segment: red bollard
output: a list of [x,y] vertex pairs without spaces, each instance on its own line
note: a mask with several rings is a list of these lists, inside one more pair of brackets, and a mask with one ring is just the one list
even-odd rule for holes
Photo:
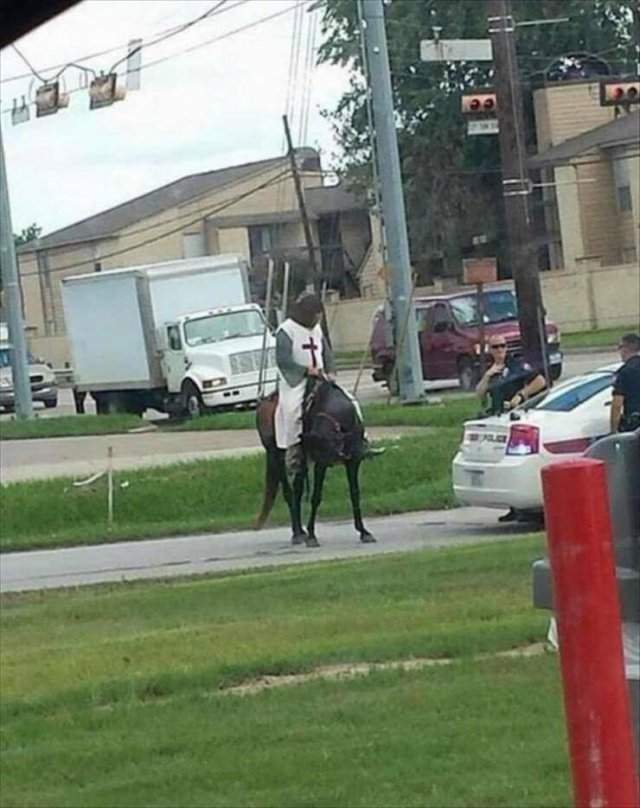
[[558,624],[560,654],[573,781],[575,805],[579,808],[637,808],[640,802],[636,772],[629,700],[625,678],[620,615],[604,462],[583,458],[549,465],[542,470],[542,478],[555,610]]

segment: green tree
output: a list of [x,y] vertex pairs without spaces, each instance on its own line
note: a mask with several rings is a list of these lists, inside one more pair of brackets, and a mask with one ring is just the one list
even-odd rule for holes
[[16,248],[22,245],[39,238],[42,228],[35,223],[33,223],[28,227],[23,229],[20,234],[14,234],[14,241]]
[[[438,266],[433,259],[443,256],[454,272],[459,262],[461,245],[470,245],[471,235],[484,234],[503,243],[499,145],[496,137],[467,137],[459,100],[462,92],[491,85],[491,66],[486,63],[425,63],[420,61],[420,40],[432,38],[434,25],[440,27],[443,39],[487,37],[487,14],[484,0],[393,0],[385,9],[394,98],[399,125],[399,139],[412,259],[418,269]],[[634,59],[632,3],[619,0],[513,0],[514,17],[519,21],[570,17],[570,22],[518,28],[517,41],[520,74],[528,116],[528,145],[535,148],[530,94],[554,61],[560,74],[572,66],[562,57],[577,52],[595,54],[607,60],[614,75],[632,72]],[[353,0],[325,0],[322,22],[323,40],[319,60],[351,68],[350,87],[333,110],[324,112],[332,123],[341,152],[337,167],[353,188],[370,187],[370,150],[357,2]]]

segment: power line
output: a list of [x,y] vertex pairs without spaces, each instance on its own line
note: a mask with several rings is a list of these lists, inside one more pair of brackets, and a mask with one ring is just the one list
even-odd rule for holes
[[[141,66],[136,72],[139,72],[207,46],[216,42],[222,41],[232,36],[255,27],[279,17],[305,5],[310,0],[299,0],[295,4],[277,12],[271,14],[205,41]],[[84,92],[85,88],[80,88],[68,91],[69,95],[79,92]],[[0,114],[11,114],[12,108],[8,108],[0,110]],[[34,105],[36,102],[29,102],[29,105]]]
[[[101,256],[99,260],[104,260],[124,254],[164,239],[181,231],[185,228],[197,223],[235,204],[245,198],[277,182],[289,173],[288,169],[267,181],[207,211],[202,212],[196,217],[185,223],[162,234]],[[83,260],[49,270],[50,274],[58,273],[88,265],[91,261]],[[40,271],[35,271],[21,273],[21,278],[39,275]]]
[[[121,44],[80,57],[74,58],[73,62],[61,63],[44,68],[40,68],[38,72],[41,74],[70,66],[74,66],[78,67],[80,63],[104,56],[121,50],[128,46],[125,44]],[[227,5],[214,13],[208,12],[207,19],[218,16],[250,2],[252,0],[238,0],[237,2]],[[0,84],[5,84],[30,77],[37,71],[29,65],[30,72],[11,76],[4,78],[0,78]],[[173,27],[159,31],[156,36],[161,36],[177,30],[181,26]],[[151,43],[143,44],[143,48],[150,47]]]
[[[216,4],[203,14],[191,20],[172,31],[161,36],[147,44],[143,47],[147,48],[155,45],[181,33],[200,22],[206,18],[213,15],[225,4],[227,0],[219,0]],[[125,61],[143,48],[142,44],[135,48],[128,54],[115,62],[107,73],[112,73],[118,65]]]

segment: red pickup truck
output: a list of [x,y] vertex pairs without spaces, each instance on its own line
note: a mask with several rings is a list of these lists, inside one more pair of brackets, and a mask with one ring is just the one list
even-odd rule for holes
[[[414,306],[418,329],[423,374],[424,380],[458,379],[463,390],[473,390],[479,378],[481,346],[476,291],[468,290],[415,299]],[[484,292],[484,319],[485,339],[498,335],[505,338],[510,356],[519,356],[522,350],[514,287],[512,283],[487,288]],[[375,314],[370,342],[374,381],[388,381],[393,368],[394,356],[390,325],[385,317],[385,310],[382,305]],[[548,364],[552,379],[560,378],[562,370],[562,354],[560,348],[560,333],[558,327],[547,320],[546,327]]]

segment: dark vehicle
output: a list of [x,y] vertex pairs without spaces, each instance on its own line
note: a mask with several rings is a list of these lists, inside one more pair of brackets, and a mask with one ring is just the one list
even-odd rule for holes
[[[476,386],[480,373],[480,330],[476,291],[470,290],[415,299],[415,313],[418,327],[423,376],[425,380],[458,379],[462,389],[469,391]],[[519,356],[522,352],[516,298],[513,285],[485,289],[483,294],[485,340],[498,335],[505,338],[510,356]],[[375,316],[370,343],[373,366],[373,380],[389,382],[395,358],[390,326],[385,317],[384,307],[380,307]],[[560,332],[556,325],[546,320],[547,355],[550,373],[553,380],[559,379],[562,371],[562,354],[560,348]]]

